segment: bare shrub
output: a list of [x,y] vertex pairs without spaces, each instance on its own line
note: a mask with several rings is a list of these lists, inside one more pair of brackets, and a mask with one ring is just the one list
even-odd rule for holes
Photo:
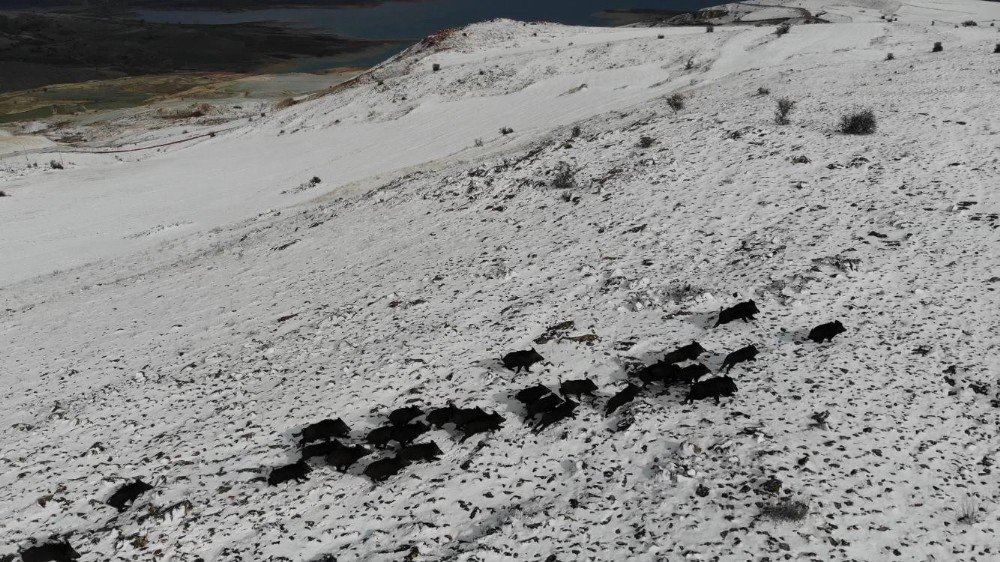
[[995,54],[1000,54],[1000,43],[997,43],[993,52]]
[[932,52],[939,52],[943,51],[943,46],[941,42],[935,42],[932,49]]
[[874,113],[871,109],[863,108],[851,112],[841,117],[839,132],[844,134],[859,135],[866,135],[874,133],[877,128],[877,121]]
[[711,24],[708,24],[706,27],[706,32],[709,33],[713,33],[715,30],[715,26]]
[[289,97],[281,100],[276,104],[275,108],[279,110],[291,107],[297,104],[296,99]]
[[758,96],[766,96],[771,94],[770,89],[766,87],[762,86],[758,88],[757,93]]
[[685,70],[692,70],[694,67],[694,61],[693,57],[687,60],[685,66]]
[[580,126],[577,125],[572,128],[571,135],[572,138],[576,138],[578,137],[582,134],[582,130]]
[[973,20],[967,20],[962,23],[963,26],[968,27],[978,26],[977,22]]
[[500,129],[500,133],[505,136],[508,135],[512,134],[514,131],[512,128],[508,127],[503,127]]
[[432,66],[432,70],[435,72],[437,72],[441,70],[441,65],[438,63],[434,63]]
[[788,116],[794,107],[796,102],[784,97],[778,99],[774,118],[776,123],[780,125],[786,125],[790,123]]
[[50,163],[50,168],[54,170],[60,170],[64,169],[64,168],[63,164],[55,160],[51,160]]
[[779,24],[774,33],[779,36],[789,33],[791,26],[788,22],[784,22],[784,23]]
[[891,61],[895,59],[894,54],[890,52],[890,53],[887,54],[885,60],[887,61]]
[[564,161],[559,162],[554,171],[554,177],[552,183],[553,187],[561,189],[567,189],[577,187],[576,179],[575,178],[577,171],[572,168],[570,164]]
[[685,104],[683,95],[679,93],[675,93],[667,98],[667,103],[675,112],[675,113],[684,108]]
[[959,516],[958,521],[965,524],[972,525],[978,522],[980,518],[978,501],[972,497],[966,497],[959,506]]
[[800,501],[785,501],[774,504],[766,505],[761,508],[761,515],[769,519],[780,521],[799,521],[805,518],[809,514],[809,509],[808,505]]
[[657,141],[653,137],[647,136],[642,136],[638,144],[639,148],[647,149],[651,147]]

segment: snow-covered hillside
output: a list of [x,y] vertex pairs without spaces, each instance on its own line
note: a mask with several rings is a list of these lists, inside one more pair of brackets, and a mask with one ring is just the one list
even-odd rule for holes
[[[158,149],[110,154],[61,153],[65,170],[51,169],[52,149],[5,161],[0,212],[2,311],[0,315],[0,560],[17,560],[19,549],[54,538],[66,539],[86,560],[990,560],[999,557],[993,530],[998,525],[996,356],[1000,149],[1000,54],[994,54],[1000,2],[809,5],[845,16],[832,24],[797,25],[780,37],[771,25],[644,29],[590,29],[501,21],[480,24],[427,40],[345,88],[183,144],[159,131],[138,143]],[[441,407],[448,402],[502,414],[502,429],[465,440],[449,427],[426,434],[444,451],[437,462],[414,464],[378,486],[360,473],[379,451],[342,475],[316,458],[306,482],[267,486],[269,469],[298,460],[296,432],[323,418],[343,418],[357,443],[399,406]],[[709,351],[700,360],[717,372],[726,353],[753,343],[762,353],[731,371],[740,391],[732,398],[683,405],[684,389],[653,386],[611,417],[603,409],[634,368],[694,339]],[[585,377],[598,383],[597,397],[583,399],[575,417],[534,434],[513,394],[524,387]],[[875,111],[879,130],[865,137],[837,133],[839,116],[859,106]],[[136,477],[155,486],[122,514],[104,503],[115,490]],[[761,311],[755,322],[713,327],[719,309],[752,298]],[[527,374],[504,370],[500,355],[533,346],[546,360]],[[805,339],[811,327],[837,318],[848,331],[823,345]],[[788,126],[774,123],[776,98],[796,101]],[[775,518],[771,507],[808,505],[794,522]],[[570,170],[569,187],[556,187],[558,170]],[[685,106],[675,112],[667,98],[679,92]]]

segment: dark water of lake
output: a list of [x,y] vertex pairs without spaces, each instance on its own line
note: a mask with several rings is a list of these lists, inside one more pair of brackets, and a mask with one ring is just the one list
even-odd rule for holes
[[[424,0],[405,2],[390,1],[376,6],[345,8],[281,8],[233,12],[188,10],[140,11],[139,16],[150,23],[229,24],[265,21],[322,31],[344,37],[377,40],[396,40],[413,42],[442,29],[459,26],[500,17],[528,21],[542,20],[575,25],[609,25],[609,21],[598,15],[605,9],[634,9],[691,10],[719,4],[718,0]],[[368,66],[390,56],[400,48],[362,53],[355,57],[337,57],[338,65]],[[314,62],[309,70],[322,65]]]

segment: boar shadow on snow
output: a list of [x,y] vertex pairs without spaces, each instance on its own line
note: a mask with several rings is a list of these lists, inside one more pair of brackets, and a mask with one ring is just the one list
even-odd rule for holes
[[387,457],[389,458],[380,459],[372,462],[364,469],[363,474],[375,482],[383,482],[402,471],[402,470],[411,463],[398,457]]
[[437,461],[443,452],[435,442],[431,441],[426,443],[414,444],[403,447],[398,451],[397,456],[402,459],[408,462],[424,462]]
[[26,548],[20,551],[20,557],[23,562],[70,562],[80,558],[80,554],[66,541],[53,541],[38,545]]
[[145,483],[139,479],[134,480],[136,481],[126,484],[113,493],[107,501],[107,504],[115,508],[120,512],[124,511],[140,496],[154,487]]

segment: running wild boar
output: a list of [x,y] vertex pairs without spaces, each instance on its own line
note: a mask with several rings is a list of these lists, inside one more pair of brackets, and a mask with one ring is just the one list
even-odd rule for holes
[[747,322],[754,319],[755,314],[760,312],[753,299],[745,302],[739,303],[727,309],[720,310],[719,317],[714,327],[732,322],[736,320],[743,320]]
[[536,363],[543,361],[544,359],[533,347],[532,349],[512,352],[505,355],[501,358],[504,367],[516,373],[523,369],[530,373],[530,367]]
[[725,369],[728,374],[734,365],[747,361],[754,361],[759,352],[757,348],[752,344],[732,352],[727,355],[724,360],[721,368]]
[[717,377],[694,383],[691,387],[687,396],[683,403],[687,404],[692,403],[696,400],[700,400],[708,398],[714,398],[717,405],[720,403],[720,397],[725,396],[732,396],[737,392],[737,388],[733,379],[726,375]]
[[822,324],[812,329],[807,337],[815,343],[820,343],[824,341],[831,341],[836,336],[847,331],[840,321],[833,321],[833,322]]

